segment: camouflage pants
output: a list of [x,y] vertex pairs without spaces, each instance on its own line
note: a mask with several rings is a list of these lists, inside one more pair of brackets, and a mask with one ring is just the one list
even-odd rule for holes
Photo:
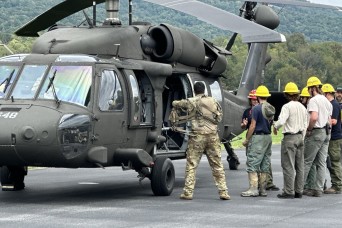
[[253,135],[250,141],[249,141],[247,153],[247,159],[246,163],[247,167],[246,170],[248,173],[252,172],[269,173],[270,171],[270,162],[271,162],[270,158],[272,153],[271,148],[272,144],[272,140],[271,135]]
[[330,157],[331,161],[331,172],[330,172],[332,187],[333,187],[337,190],[342,190],[342,169],[340,161],[341,153],[340,149],[341,150],[340,146],[342,142],[342,139],[337,139],[339,140],[330,140],[328,149],[328,153]]
[[323,191],[323,186],[325,181],[326,163],[327,156],[328,152],[328,147],[330,136],[326,134],[325,129],[316,129],[312,131],[310,136],[305,138],[304,159],[304,172],[305,188],[315,189],[316,190]]
[[187,160],[185,174],[185,182],[184,193],[192,195],[194,190],[196,179],[196,170],[200,162],[203,152],[207,157],[208,161],[211,168],[215,183],[219,191],[227,190],[226,180],[222,162],[221,159],[221,145],[218,134],[216,132],[215,134],[199,135],[194,136],[190,136],[187,151]]

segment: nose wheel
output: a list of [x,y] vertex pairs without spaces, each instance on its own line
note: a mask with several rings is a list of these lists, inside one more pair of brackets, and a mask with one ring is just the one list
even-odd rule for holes
[[165,157],[157,157],[157,158],[154,162],[154,166],[153,166],[150,178],[151,180],[151,187],[154,194],[154,195],[159,196],[167,196],[171,194],[173,190],[175,181],[175,172],[174,167],[172,162],[169,158]]

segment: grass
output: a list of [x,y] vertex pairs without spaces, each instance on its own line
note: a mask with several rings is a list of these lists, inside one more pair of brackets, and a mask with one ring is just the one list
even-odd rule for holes
[[[234,140],[233,138],[232,145],[232,146],[234,149],[239,148],[243,148],[242,143],[245,140],[246,134],[248,132],[244,131],[237,137],[236,138],[242,137],[240,138],[242,139]],[[283,137],[282,130],[282,128],[278,130],[278,134],[276,135],[273,134],[273,131],[271,135],[272,137],[272,144],[280,144]]]

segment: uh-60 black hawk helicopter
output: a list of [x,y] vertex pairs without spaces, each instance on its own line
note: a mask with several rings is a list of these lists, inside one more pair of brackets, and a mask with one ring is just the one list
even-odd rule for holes
[[[65,0],[26,24],[15,32],[18,36],[39,36],[34,43],[31,54],[16,54],[0,58],[0,158],[2,190],[20,190],[24,188],[24,178],[27,173],[27,166],[79,168],[90,168],[116,166],[137,171],[141,180],[147,176],[151,181],[152,192],[156,195],[170,195],[174,187],[175,173],[171,159],[184,159],[189,135],[170,130],[169,116],[172,101],[194,96],[193,85],[197,80],[205,83],[207,93],[215,98],[221,103],[224,114],[223,121],[219,126],[219,133],[223,142],[228,141],[241,132],[240,119],[243,111],[248,105],[247,94],[260,83],[262,71],[265,65],[267,43],[281,42],[285,41],[284,36],[270,29],[278,26],[279,20],[275,13],[267,6],[261,6],[255,10],[256,2],[245,2],[242,8],[244,19],[198,1],[188,1],[146,0],[154,3],[164,5],[191,14],[216,26],[241,34],[244,42],[251,43],[245,69],[236,95],[222,89],[219,78],[227,66],[226,57],[230,52],[221,48],[186,31],[167,24],[153,25],[146,23],[135,23],[130,19],[129,25],[122,25],[118,18],[119,0]],[[93,7],[93,21],[85,14],[88,26],[67,27],[55,25],[59,20],[91,6]],[[107,19],[100,25],[96,25],[96,5],[106,2]],[[182,128],[187,131],[189,126],[185,123]],[[38,32],[46,29],[45,33],[40,36]],[[255,20],[257,24],[245,19]]]

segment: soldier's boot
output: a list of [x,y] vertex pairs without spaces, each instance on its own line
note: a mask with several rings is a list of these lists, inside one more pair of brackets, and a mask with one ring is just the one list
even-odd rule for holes
[[193,196],[191,195],[185,194],[187,193],[183,193],[180,195],[180,199],[187,200],[192,200],[193,198]]
[[258,174],[255,172],[251,173],[248,173],[249,181],[249,189],[246,191],[241,193],[241,196],[244,197],[254,197],[259,196],[258,185]]
[[259,192],[259,196],[261,196],[266,197],[267,195],[266,191],[267,181],[267,173],[260,173],[259,180],[259,187],[260,185]]
[[230,197],[227,190],[220,190],[219,193],[219,198],[222,200],[230,200]]
[[180,199],[187,200],[192,200],[193,198],[193,194],[194,193],[185,191],[180,195]]

